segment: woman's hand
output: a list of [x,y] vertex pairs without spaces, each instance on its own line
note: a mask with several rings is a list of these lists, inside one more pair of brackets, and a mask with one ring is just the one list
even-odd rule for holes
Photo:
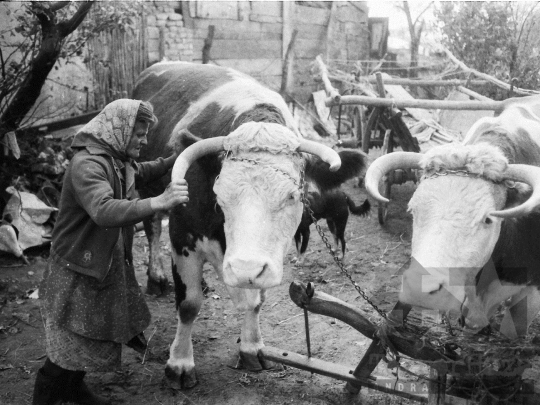
[[188,194],[188,189],[186,180],[183,179],[176,182],[171,182],[162,194],[150,199],[151,206],[154,211],[164,210],[168,210],[179,204],[186,203],[189,201]]

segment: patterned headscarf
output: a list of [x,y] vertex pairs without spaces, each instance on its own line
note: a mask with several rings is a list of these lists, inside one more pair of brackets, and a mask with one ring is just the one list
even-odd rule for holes
[[80,130],[75,136],[71,146],[73,148],[84,148],[91,147],[100,149],[113,157],[122,161],[129,161],[130,159],[126,153],[127,147],[131,138],[137,114],[141,101],[129,99],[120,99],[112,102],[105,106],[102,111]]
[[112,102],[105,106],[102,111],[80,130],[75,136],[71,146],[73,148],[86,148],[90,151],[95,150],[102,151],[116,159],[126,163],[124,167],[126,193],[127,199],[132,199],[135,195],[135,170],[131,164],[131,160],[126,153],[127,148],[130,141],[141,101],[129,99],[120,99]]

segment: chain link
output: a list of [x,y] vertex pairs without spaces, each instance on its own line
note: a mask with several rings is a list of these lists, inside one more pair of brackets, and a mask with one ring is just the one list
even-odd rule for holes
[[334,260],[338,266],[341,272],[347,277],[361,297],[374,308],[379,315],[384,319],[387,320],[387,314],[383,311],[374,303],[371,300],[367,295],[354,280],[349,272],[348,272],[338,254],[332,247],[332,246],[315,216],[313,211],[310,206],[309,200],[303,195],[303,203],[309,214],[322,240],[330,252]]

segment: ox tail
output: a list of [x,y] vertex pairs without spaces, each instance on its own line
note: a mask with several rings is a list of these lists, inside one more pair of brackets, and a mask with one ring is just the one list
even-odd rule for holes
[[355,204],[353,200],[349,196],[345,194],[345,198],[348,206],[351,213],[358,216],[366,216],[369,212],[371,208],[371,204],[367,198],[361,205],[357,206]]
[[355,150],[343,150],[338,153],[341,160],[341,167],[335,172],[330,172],[328,164],[317,158],[312,158],[308,159],[305,173],[307,178],[315,182],[319,188],[323,191],[338,187],[346,181],[356,177],[363,176],[367,168],[368,158],[365,153]]

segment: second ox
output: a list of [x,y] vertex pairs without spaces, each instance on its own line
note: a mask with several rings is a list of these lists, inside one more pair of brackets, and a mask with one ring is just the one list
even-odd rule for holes
[[489,320],[503,301],[509,300],[508,308],[500,325],[500,332],[511,338],[525,334],[530,323],[540,309],[540,216],[536,208],[540,205],[540,96],[506,100],[496,117],[481,119],[471,127],[462,143],[435,147],[423,155],[405,152],[396,152],[377,159],[369,168],[366,175],[366,188],[375,199],[386,202],[377,189],[378,182],[385,173],[395,169],[412,168],[424,170],[421,181],[409,203],[413,218],[412,253],[411,263],[404,273],[400,301],[412,305],[456,314],[463,325],[479,330],[489,325]]
[[[174,384],[182,388],[193,387],[197,382],[191,337],[192,325],[202,305],[203,295],[201,288],[203,263],[210,262],[224,282],[236,307],[246,313],[240,336],[240,357],[244,365],[252,371],[270,367],[259,354],[263,344],[259,326],[259,313],[265,298],[265,290],[281,284],[283,273],[283,262],[301,218],[303,209],[302,199],[306,182],[313,182],[322,191],[336,186],[357,175],[366,167],[366,155],[354,151],[336,152],[321,144],[303,139],[297,130],[293,118],[281,96],[258,83],[253,79],[234,70],[215,66],[173,62],[153,65],[141,74],[133,94],[134,98],[151,101],[159,122],[153,133],[145,157],[149,159],[182,151],[172,171],[172,179],[186,177],[189,186],[190,200],[187,205],[178,207],[170,212],[170,233],[178,322],[176,336],[171,346],[165,374]],[[166,185],[166,181],[139,192],[146,195]]]

